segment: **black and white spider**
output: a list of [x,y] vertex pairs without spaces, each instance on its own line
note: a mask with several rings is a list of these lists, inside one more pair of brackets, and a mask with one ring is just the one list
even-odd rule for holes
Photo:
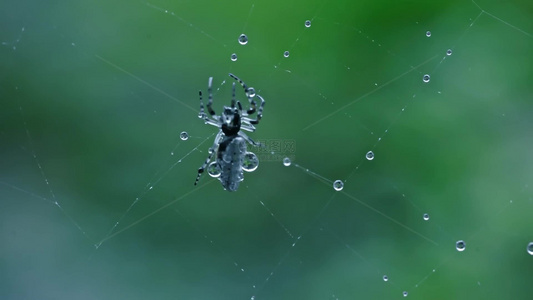
[[[240,102],[235,99],[235,82],[233,82],[232,89],[231,107],[224,106],[224,110],[220,116],[216,114],[212,107],[213,100],[212,91],[212,76],[208,81],[208,95],[209,99],[206,106],[209,113],[210,117],[205,112],[202,97],[202,92],[199,90],[200,104],[200,112],[198,116],[205,121],[205,124],[213,125],[220,129],[216,136],[213,144],[209,149],[209,154],[205,162],[198,170],[198,174],[194,184],[196,185],[205,169],[207,168],[210,175],[218,178],[225,190],[234,191],[238,189],[240,182],[244,179],[243,170],[249,172],[253,171],[257,168],[258,162],[257,156],[251,152],[247,152],[246,141],[254,146],[261,146],[246,135],[241,129],[251,132],[256,131],[254,125],[258,124],[261,119],[265,101],[260,95],[256,94],[254,89],[248,86],[240,79],[229,72],[229,76],[239,82],[243,88],[249,103],[249,108],[244,112]],[[261,102],[258,109],[255,100],[256,96]],[[216,153],[216,160],[210,163],[211,160]],[[249,117],[256,112],[257,108],[257,113],[255,118]]]

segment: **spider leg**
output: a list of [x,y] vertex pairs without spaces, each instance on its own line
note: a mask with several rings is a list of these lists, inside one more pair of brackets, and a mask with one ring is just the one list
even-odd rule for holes
[[[220,127],[220,126],[216,120],[210,119],[206,113],[205,112],[204,105],[202,99],[202,93],[203,92],[199,91],[200,105],[200,112],[198,116],[200,118],[204,120],[205,122],[205,124],[214,125],[212,126]],[[213,112],[214,114],[214,111]]]
[[250,114],[248,115],[255,113],[256,109],[256,104],[254,100],[253,101],[253,97],[251,98],[249,98],[250,107],[247,110],[247,114]]
[[[232,93],[231,108],[235,108],[236,101],[235,88],[235,82],[233,82],[232,89]],[[240,107],[240,103],[239,101],[239,105]]]
[[[261,101],[261,105],[260,103],[259,109],[257,113],[257,115],[255,119],[245,118],[250,120],[247,120],[252,124],[258,124],[262,117],[262,114],[265,103],[265,100],[258,94],[256,94],[255,97],[258,97]],[[255,110],[255,106],[254,104],[254,108]],[[254,103],[255,105],[255,102]]]
[[215,138],[213,145],[208,149],[209,154],[207,158],[200,168],[199,167],[198,172],[194,185],[197,185],[202,173],[203,173],[205,169],[208,165],[217,149],[220,142],[220,141],[223,137],[224,136],[222,131],[220,131]]
[[247,113],[249,114],[253,114],[256,110],[256,104],[254,100],[253,101],[254,96],[251,96],[250,93],[248,86],[239,78],[231,73],[228,75],[240,83],[243,88],[246,95],[249,101],[251,107],[249,109],[248,107]]
[[209,112],[211,116],[215,116],[215,112],[212,108],[213,99],[212,90],[212,85],[213,77],[210,77],[208,81],[208,96],[209,98],[207,106],[208,112]]
[[238,135],[244,139],[249,143],[256,147],[264,147],[264,145],[260,143],[254,141],[243,132],[241,131],[239,131]]
[[229,76],[233,78],[234,79],[239,82],[244,89],[245,93],[248,98],[250,98],[249,91],[249,89],[245,83],[240,79],[236,76],[231,73],[229,73]]
[[255,132],[256,128],[254,127],[252,126],[254,125],[248,124],[241,124],[241,129],[244,130],[251,132]]

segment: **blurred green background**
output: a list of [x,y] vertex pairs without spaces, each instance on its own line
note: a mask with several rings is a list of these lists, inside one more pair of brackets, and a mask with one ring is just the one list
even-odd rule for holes
[[[533,258],[525,249],[533,239],[532,199],[533,163],[533,6],[530,1],[286,1],[7,1],[0,3],[0,114],[0,299],[399,299],[405,290],[412,299],[530,299],[533,291]],[[268,144],[268,149],[253,149],[260,158],[259,169],[246,175],[237,193],[225,192],[217,180],[204,175],[197,187],[192,184],[217,131],[198,119],[198,89],[206,91],[208,78],[214,76],[214,109],[218,112],[231,100],[231,71],[267,99],[262,121],[250,136]],[[335,193],[331,181],[344,180],[344,190]],[[458,253],[455,242],[464,239],[467,250]],[[284,168],[280,159],[291,156],[294,165]],[[250,41],[242,46],[236,40],[244,32]],[[364,155],[372,149],[376,158],[369,162]],[[183,130],[191,136],[184,142],[178,136]],[[237,98],[245,100],[242,89],[237,89]],[[429,83],[421,81],[424,74],[432,76]],[[229,59],[236,52],[238,61]]]

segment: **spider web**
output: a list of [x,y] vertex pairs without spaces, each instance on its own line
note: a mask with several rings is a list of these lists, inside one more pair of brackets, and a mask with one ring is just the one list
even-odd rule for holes
[[[1,135],[2,249],[5,260],[0,296],[4,299],[36,298],[43,299],[286,299],[414,298],[418,299],[527,298],[533,269],[526,247],[532,240],[530,215],[533,203],[529,185],[532,179],[531,136],[533,9],[527,2],[491,3],[486,1],[357,3],[316,1],[260,2],[163,1],[102,2],[2,4],[2,114]],[[205,159],[217,131],[198,119],[198,89],[206,91],[208,77],[214,76],[214,108],[217,113],[231,100],[231,71],[267,100],[262,120],[250,137],[265,144],[266,148],[248,148],[260,157],[259,169],[246,175],[237,193],[224,192],[219,182],[204,173],[197,188],[193,184],[197,169]],[[245,46],[236,41],[242,32],[250,39]],[[341,179],[345,188],[335,192],[333,181]],[[464,252],[455,249],[458,240],[467,243]],[[281,163],[286,156],[293,162],[288,168]],[[237,89],[238,100],[245,100],[242,89]],[[182,130],[189,134],[188,140],[179,139]],[[370,161],[365,156],[370,150],[376,156]]]

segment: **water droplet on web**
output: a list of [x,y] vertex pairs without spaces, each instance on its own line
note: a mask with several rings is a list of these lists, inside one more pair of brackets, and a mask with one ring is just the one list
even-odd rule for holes
[[289,51],[285,51],[284,53],[284,57],[289,57],[289,53],[290,55]]
[[452,51],[453,50],[449,49],[446,51],[446,55],[450,56],[451,54],[452,56]]
[[403,293],[403,297],[407,297],[408,296],[408,292],[407,291],[403,291],[402,295]]
[[305,23],[305,27],[309,28],[311,25],[311,21],[310,20],[306,20]]
[[291,165],[291,160],[287,157],[286,156],[283,160],[283,165],[288,167],[289,166]]
[[334,187],[335,191],[341,191],[343,189],[343,185],[344,185],[342,181],[340,180],[336,180],[333,184],[333,189]]
[[423,216],[423,218],[425,221],[429,220],[429,214],[425,213]]
[[244,156],[243,166],[242,167],[244,171],[251,172],[255,171],[257,169],[259,162],[259,160],[256,155],[252,152],[246,152]]
[[241,34],[238,39],[238,42],[242,45],[246,45],[248,41],[248,37],[244,34]]
[[383,281],[387,282],[388,280],[388,276],[386,275],[383,276]]
[[180,133],[180,139],[186,141],[184,140],[188,140],[189,136],[187,132],[185,131],[184,131]]
[[248,89],[248,93],[250,97],[255,97],[256,93],[254,88],[253,87],[249,87]]
[[466,246],[465,242],[462,240],[460,240],[456,242],[456,247],[457,251],[461,252],[465,250]]
[[212,162],[211,162],[207,168],[207,171],[210,176],[215,178],[219,177],[221,173],[221,169],[219,165],[216,161]]
[[431,31],[427,31],[426,33],[426,37],[431,37]]
[[150,185],[149,190],[152,190],[153,188],[153,186],[151,186]]
[[367,161],[368,159],[369,161],[374,159],[374,153],[372,151],[368,151],[370,152],[367,152],[366,157]]
[[234,53],[232,54],[231,55],[231,61],[236,61],[237,59],[237,55],[238,54]]
[[527,247],[527,252],[531,255],[533,255],[533,242],[530,242]]
[[429,74],[425,74],[423,77],[423,82],[428,83],[430,80],[430,76]]

